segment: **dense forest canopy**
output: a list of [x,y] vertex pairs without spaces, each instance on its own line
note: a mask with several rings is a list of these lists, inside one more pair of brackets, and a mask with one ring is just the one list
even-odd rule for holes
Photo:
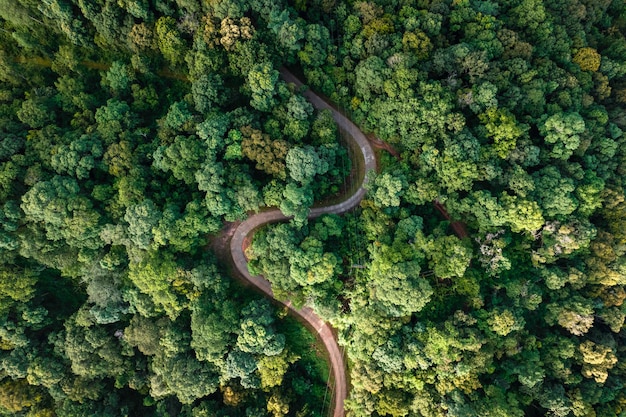
[[270,27],[279,15],[288,20],[290,13],[284,4],[231,5],[165,1],[36,1],[0,1],[0,130],[0,243],[1,280],[0,285],[0,411],[3,415],[58,416],[136,415],[207,416],[323,416],[327,411],[326,385],[328,370],[309,332],[261,297],[233,283],[210,249],[222,224],[239,220],[265,206],[280,206],[304,223],[313,197],[335,196],[351,164],[329,112],[318,112],[291,86],[279,79],[277,69],[284,61],[276,33]]
[[[258,231],[247,250],[251,270],[269,278],[277,297],[308,305],[336,327],[349,359],[351,390],[346,412],[354,416],[551,416],[604,417],[626,415],[626,290],[626,137],[626,6],[622,0],[293,0],[0,0],[0,414],[32,416],[323,416],[327,372],[311,349],[313,337],[266,301],[237,285],[211,248],[223,225],[272,205],[294,219]],[[288,65],[361,127],[389,144],[396,155],[380,150],[380,172],[368,173],[369,192],[359,209],[343,217],[329,215],[307,221],[313,202],[340,198],[352,165],[330,113],[316,112],[299,91],[279,77],[279,67]]]

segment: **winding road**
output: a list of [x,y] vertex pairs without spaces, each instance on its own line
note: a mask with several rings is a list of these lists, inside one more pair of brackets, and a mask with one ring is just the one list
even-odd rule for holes
[[[316,315],[311,308],[307,307],[296,309],[288,302],[284,303],[293,314],[305,321],[311,328],[316,329],[319,338],[323,343],[328,353],[333,377],[335,382],[333,412],[332,416],[341,417],[345,415],[344,404],[347,394],[347,384],[346,367],[343,356],[332,330],[331,326]],[[255,286],[268,296],[274,299],[270,283],[261,276],[252,276],[248,271],[244,248],[245,239],[259,227],[268,223],[289,220],[278,209],[274,209],[253,215],[238,225],[233,234],[230,243],[230,251],[234,265],[242,277]],[[306,90],[303,94],[317,110],[329,109],[339,128],[347,134],[356,144],[362,153],[364,174],[376,168],[376,161],[374,152],[366,136],[358,129],[356,125],[336,110],[332,106],[310,90]],[[364,185],[367,180],[365,174],[363,182],[354,194],[346,197],[342,202],[329,206],[315,208],[310,211],[309,219],[330,213],[339,214],[350,210],[358,205],[366,193]],[[281,68],[280,72],[282,77],[286,82],[295,84],[298,88],[304,84],[285,68]]]

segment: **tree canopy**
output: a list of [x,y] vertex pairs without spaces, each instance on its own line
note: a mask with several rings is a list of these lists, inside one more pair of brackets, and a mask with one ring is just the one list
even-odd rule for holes
[[[267,277],[277,298],[308,307],[333,325],[349,361],[351,390],[345,406],[351,416],[616,416],[625,413],[626,199],[624,188],[626,152],[626,8],[618,0],[434,0],[372,1],[158,0],[1,0],[0,13],[0,415],[37,416],[133,415],[152,416],[319,416],[328,410],[324,361],[315,354],[313,336],[270,303],[231,280],[226,258],[228,231],[251,213],[277,207],[291,221],[258,229],[246,249],[250,271]],[[333,204],[349,196],[362,176],[360,156],[328,111],[316,111],[304,90],[280,78],[284,66],[361,128],[377,148],[379,172],[368,173],[367,194],[357,209],[345,215],[308,219],[313,204]]]

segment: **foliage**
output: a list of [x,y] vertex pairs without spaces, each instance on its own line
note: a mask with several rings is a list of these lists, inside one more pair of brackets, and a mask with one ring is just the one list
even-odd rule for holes
[[[232,284],[209,252],[221,244],[215,235],[226,221],[241,220],[264,204],[276,206],[293,221],[260,229],[247,250],[251,271],[269,278],[276,296],[310,308],[333,324],[350,362],[351,394],[345,405],[353,416],[612,416],[624,413],[624,362],[626,203],[624,192],[626,73],[625,14],[621,2],[564,0],[478,1],[284,1],[110,0],[0,1],[0,390],[0,415],[226,415],[249,416],[318,415],[324,404],[325,375],[317,370],[310,349],[270,304]],[[348,196],[343,177],[360,166],[357,155],[349,165],[330,112],[316,112],[299,89],[280,80],[279,67],[287,64],[367,132],[382,138],[378,173],[370,173],[366,198],[353,214],[307,219],[314,203]]]
[[[273,186],[279,206],[285,198],[304,220],[314,192],[323,197],[344,180],[335,165],[340,152],[335,123],[328,114],[319,115],[302,95],[279,80],[277,52],[288,41],[292,60],[306,41],[312,60],[324,60],[314,49],[330,37],[324,26],[305,28],[303,19],[277,19],[263,2],[210,4],[191,0],[122,0],[118,1],[56,0],[37,1],[0,2],[0,241],[0,414],[36,416],[135,415],[266,415],[268,410],[290,410],[303,416],[324,402],[324,376],[312,367],[308,346],[284,335],[297,324],[285,322],[272,304],[230,282],[210,251],[224,222],[242,219],[263,205],[262,189]],[[305,189],[288,187],[287,156],[290,148],[310,149],[316,158],[315,185]]]
[[[322,221],[309,221],[307,226],[270,226],[256,235],[248,254],[254,271],[268,276],[276,292],[303,300],[336,326],[351,363],[351,394],[346,406],[354,416],[529,415],[618,415],[622,410],[622,383],[624,306],[623,235],[623,153],[612,146],[624,143],[623,96],[624,73],[618,69],[626,57],[622,33],[602,31],[623,28],[623,10],[610,2],[546,1],[530,0],[518,2],[336,2],[330,13],[323,4],[302,8],[299,15],[335,34],[314,60],[306,47],[297,56],[308,83],[331,98],[351,119],[395,148],[395,160],[382,151],[380,171],[369,177],[367,196],[335,242],[317,233]],[[294,182],[313,177],[312,158],[290,162],[286,164]],[[329,278],[316,272],[314,259],[340,255],[342,262],[326,268]]]

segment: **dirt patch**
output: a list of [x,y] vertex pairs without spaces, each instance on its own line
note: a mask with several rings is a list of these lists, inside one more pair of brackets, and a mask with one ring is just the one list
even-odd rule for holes
[[461,239],[468,237],[470,236],[467,230],[466,224],[460,221],[453,221],[450,215],[447,211],[444,205],[438,201],[434,201],[433,204],[436,209],[442,214],[445,219],[451,221],[450,225],[455,234]]
[[226,259],[230,257],[230,241],[237,228],[241,222],[237,221],[238,222],[229,222],[225,223],[224,227],[215,235],[210,237],[208,242],[207,247],[213,251],[218,255],[219,259]]
[[[251,235],[247,235],[244,239],[242,245],[242,250],[245,255],[247,250],[248,249],[252,242],[252,237]],[[246,258],[247,260],[247,255]]]
[[386,151],[396,158],[396,160],[401,161],[402,158],[399,152],[390,144],[379,139],[370,133],[366,135],[367,138],[370,142],[372,146],[377,149],[381,149]]

